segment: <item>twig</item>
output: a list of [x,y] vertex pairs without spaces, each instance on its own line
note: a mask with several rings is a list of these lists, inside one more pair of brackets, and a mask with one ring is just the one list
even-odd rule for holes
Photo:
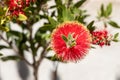
[[39,66],[44,57],[45,53],[46,55],[46,51],[48,47],[48,45],[51,43],[49,42],[48,42],[41,53],[41,55],[38,60],[37,62],[37,66]]
[[25,57],[20,55],[19,50],[17,50],[10,44],[11,43],[7,41],[9,40],[7,40],[1,35],[0,34],[0,38],[8,44],[17,54],[18,52],[19,57],[25,61],[28,65],[32,66],[32,64],[28,62],[25,58]]

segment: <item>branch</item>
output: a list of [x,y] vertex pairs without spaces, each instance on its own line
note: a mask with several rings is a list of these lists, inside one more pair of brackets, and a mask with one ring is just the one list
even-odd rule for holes
[[1,35],[0,34],[0,38],[10,46],[14,51],[14,52],[18,54],[20,58],[24,60],[28,65],[32,66],[32,64],[25,59],[25,57],[20,54],[19,50],[15,49],[10,43],[11,42],[7,42],[9,41],[7,40]]
[[44,57],[46,53],[46,51],[50,43],[51,42],[48,42],[41,53],[41,55],[38,60],[37,62],[37,66],[39,66]]

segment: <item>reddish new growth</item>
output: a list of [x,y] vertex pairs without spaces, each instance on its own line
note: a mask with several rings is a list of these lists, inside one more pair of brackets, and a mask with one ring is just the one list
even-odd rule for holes
[[105,45],[109,46],[111,41],[112,36],[108,34],[108,31],[104,30],[100,31],[96,31],[92,32],[92,42],[93,44],[101,46],[101,47]]
[[81,24],[77,22],[73,21],[71,22],[65,22],[62,24],[61,24],[58,26],[57,27],[53,32],[52,35],[51,45],[56,54],[57,57],[63,61],[76,61],[83,58],[87,53],[90,48],[91,41],[91,37],[89,32],[86,27],[85,27]]
[[31,1],[33,2],[33,0],[9,0],[8,4],[9,10],[12,14],[14,16],[18,16],[20,14],[24,14],[24,13],[23,9],[28,6],[29,6]]

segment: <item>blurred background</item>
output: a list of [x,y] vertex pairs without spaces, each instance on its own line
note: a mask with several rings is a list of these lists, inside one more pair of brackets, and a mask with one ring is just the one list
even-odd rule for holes
[[[107,47],[106,46],[102,48],[98,46],[96,49],[92,49],[90,50],[88,55],[82,60],[76,63],[68,63],[66,64],[62,63],[52,62],[46,59],[44,59],[41,66],[40,65],[39,74],[39,80],[53,80],[52,76],[55,75],[54,73],[56,66],[57,68],[57,76],[58,80],[120,80],[120,42],[116,43],[112,43],[111,46]],[[19,62],[11,61],[4,62],[0,61],[0,80],[33,80],[32,73],[32,69],[25,64],[24,62],[20,61]],[[113,4],[113,11],[111,16],[113,21],[116,21],[120,26],[120,0],[87,0],[85,4],[82,7],[82,9],[86,9],[88,14],[90,14],[90,17],[87,18],[86,21],[89,22],[96,19],[97,13],[102,3],[106,5],[110,2]],[[120,34],[120,30],[108,26],[108,31],[111,33],[119,32]],[[16,54],[11,51],[2,50],[6,55],[11,54]],[[98,27],[102,27],[104,25],[99,22],[94,24]],[[54,4],[53,0],[52,0],[48,2],[48,6]],[[29,54],[26,54],[27,59],[30,60]],[[13,26],[18,26],[14,24],[13,24]],[[57,65],[58,63],[58,67]]]

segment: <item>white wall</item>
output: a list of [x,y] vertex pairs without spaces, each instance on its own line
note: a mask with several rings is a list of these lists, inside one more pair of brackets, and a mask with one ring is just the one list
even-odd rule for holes
[[[60,78],[60,80],[116,80],[116,76],[120,75],[120,42],[118,43],[112,43],[110,47],[102,47],[104,48],[97,47],[97,49],[91,49],[88,55],[84,59],[77,63],[70,63],[66,64],[60,63],[58,69],[58,74]],[[97,12],[99,8],[101,3],[108,4],[108,2],[112,2],[113,4],[113,12],[111,16],[113,20],[117,21],[119,24],[120,26],[120,4],[120,0],[88,0],[82,7],[83,9],[87,9],[89,14],[91,14],[91,17],[86,19],[86,21],[90,22],[92,20],[97,16]],[[16,66],[16,62],[12,61],[6,62],[1,62],[0,60],[0,77],[2,77],[2,80],[21,80],[17,72]],[[41,67],[40,68],[40,75],[39,73],[40,80],[50,80],[50,71],[53,70],[54,70],[54,64],[47,60],[44,60]],[[108,30],[112,33],[119,32],[120,34],[120,30],[112,28],[109,25]],[[97,22],[95,25],[99,27],[103,26],[102,25],[101,22]],[[29,79],[27,80],[33,80],[33,77],[29,77]],[[5,51],[7,55],[8,54],[11,53],[7,51]],[[32,74],[31,72],[30,74]]]

